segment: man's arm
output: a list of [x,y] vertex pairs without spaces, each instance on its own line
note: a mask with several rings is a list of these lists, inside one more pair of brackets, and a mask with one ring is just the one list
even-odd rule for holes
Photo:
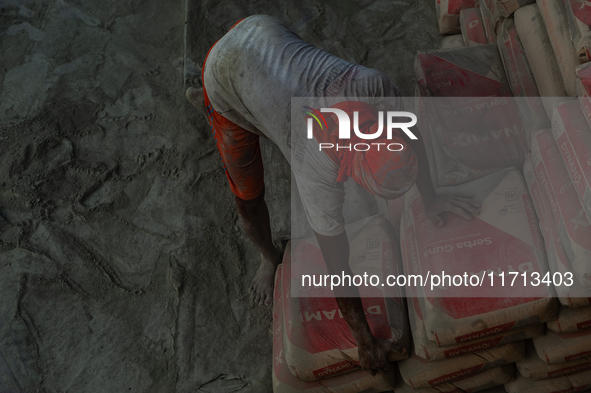
[[[336,300],[343,316],[349,327],[357,344],[361,366],[375,374],[376,371],[388,370],[389,365],[388,356],[390,352],[404,353],[405,349],[393,343],[375,338],[371,332],[362,305],[358,289],[354,287],[350,288],[344,288],[339,286],[334,289]],[[336,236],[325,236],[315,233],[327,267],[328,274],[343,274],[353,275],[349,265],[349,245],[346,232]]]

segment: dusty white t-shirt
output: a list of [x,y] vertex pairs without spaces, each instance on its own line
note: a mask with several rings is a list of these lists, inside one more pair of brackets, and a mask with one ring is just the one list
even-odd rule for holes
[[400,92],[385,73],[348,62],[308,44],[276,18],[264,15],[257,15],[246,18],[221,38],[212,49],[206,62],[203,81],[213,108],[220,114],[236,124],[254,133],[265,136],[277,144],[291,165],[306,214],[311,226],[317,233],[328,236],[336,236],[344,231],[342,208],[344,201],[344,186],[336,180],[339,167],[324,153],[318,154],[318,145],[307,140],[304,133],[291,135],[291,97],[369,97],[369,104],[376,104],[385,97],[400,97]]

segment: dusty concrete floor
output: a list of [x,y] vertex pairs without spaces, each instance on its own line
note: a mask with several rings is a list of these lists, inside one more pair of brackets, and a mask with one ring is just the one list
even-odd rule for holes
[[[184,100],[183,77],[185,1],[0,0],[0,392],[271,392],[271,311],[251,305],[246,293],[259,258],[240,227],[215,146],[202,117]],[[413,94],[413,54],[417,49],[436,47],[440,38],[437,33],[433,0],[379,1],[273,1],[205,0],[197,4],[200,41],[194,46],[201,55],[239,18],[260,12],[277,16],[298,31],[303,38],[340,57],[387,72],[408,96]],[[267,190],[274,234],[280,241],[289,238],[290,174],[285,161],[275,147],[264,142]]]

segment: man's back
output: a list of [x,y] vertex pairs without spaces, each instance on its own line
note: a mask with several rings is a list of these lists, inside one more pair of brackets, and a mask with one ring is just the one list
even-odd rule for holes
[[285,156],[290,161],[290,147],[289,143],[291,104],[291,97],[379,97],[398,96],[398,90],[386,75],[378,71],[348,62],[308,44],[276,18],[264,15],[257,15],[246,18],[226,34],[211,50],[204,71],[204,84],[214,109],[229,120],[255,133],[263,134],[277,144]]

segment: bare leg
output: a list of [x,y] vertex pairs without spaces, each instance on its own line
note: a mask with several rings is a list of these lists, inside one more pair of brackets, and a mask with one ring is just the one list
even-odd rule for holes
[[281,260],[281,255],[273,244],[272,240],[268,209],[264,199],[264,191],[260,196],[252,200],[244,200],[238,197],[235,197],[239,218],[248,236],[261,253],[261,263],[257,272],[253,280],[249,291],[254,302],[258,304],[267,306],[272,304],[275,269]]
[[[261,253],[261,263],[250,287],[249,291],[254,302],[260,305],[268,305],[272,304],[273,291],[275,270],[282,257],[273,244],[272,240],[268,209],[264,199],[264,190],[260,196],[252,200],[244,200],[238,197],[235,197],[239,218],[248,236]],[[189,87],[186,91],[186,96],[189,102],[196,107],[207,117],[206,109],[204,103],[203,89],[199,88]]]

